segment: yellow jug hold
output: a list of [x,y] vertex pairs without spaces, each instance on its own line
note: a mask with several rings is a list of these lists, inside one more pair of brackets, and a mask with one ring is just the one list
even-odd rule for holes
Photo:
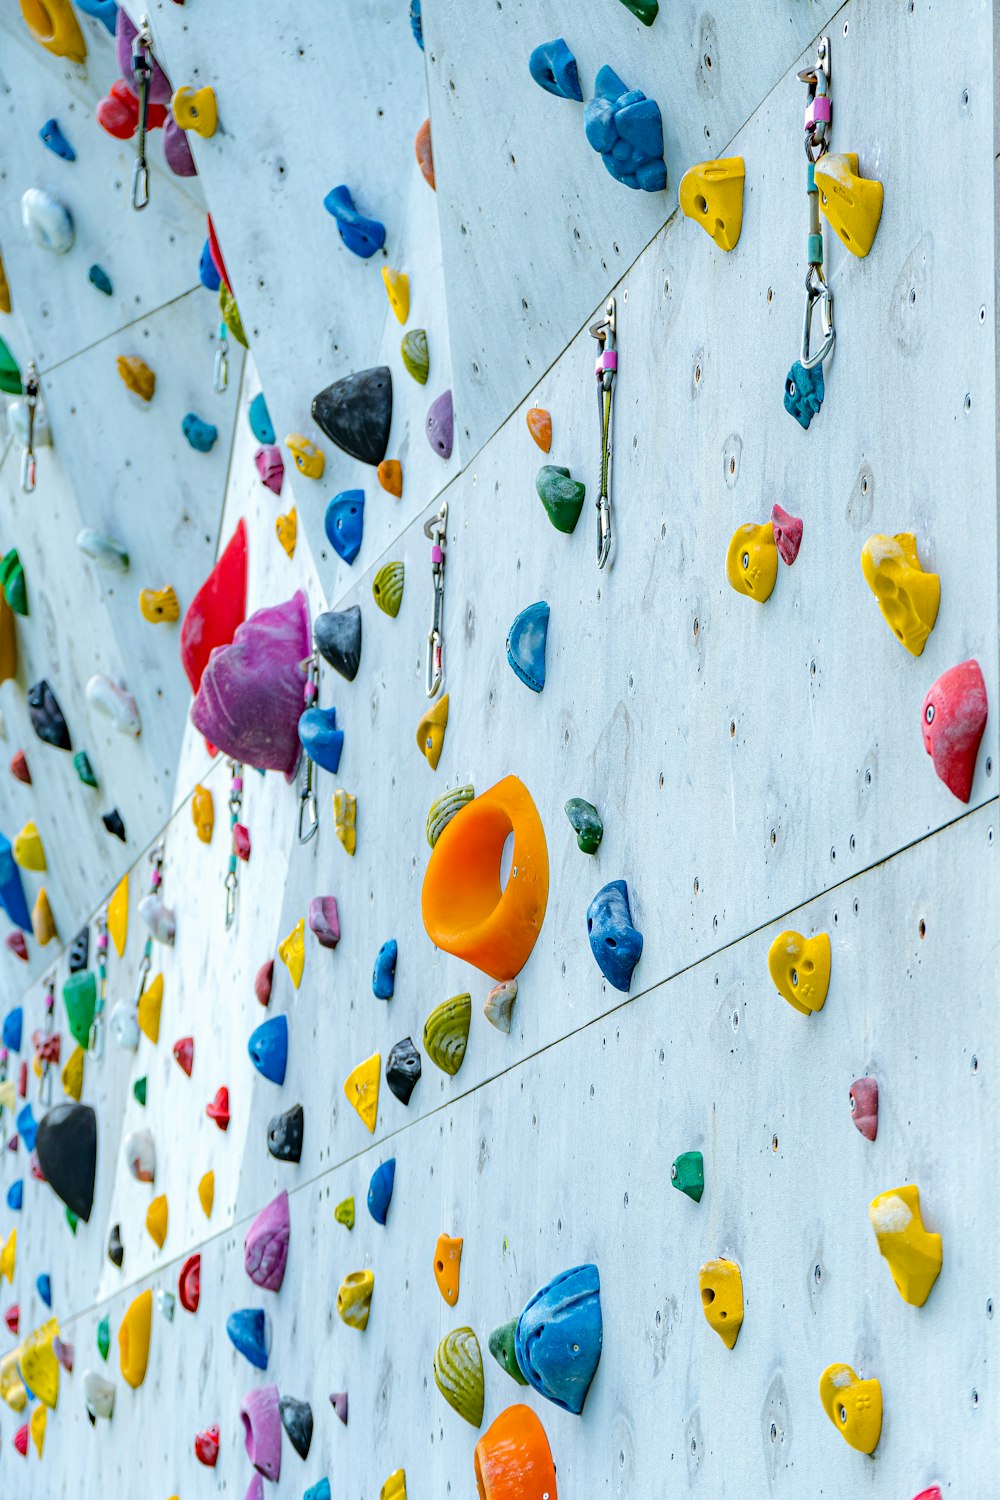
[[745,167],[741,156],[693,165],[682,177],[679,188],[679,204],[684,215],[700,224],[722,251],[732,251],[739,241],[742,225]]
[[897,639],[912,656],[919,657],[936,622],[940,601],[940,579],[937,574],[924,571],[919,561],[914,533],[901,533],[894,536],[875,534],[865,542],[861,555],[861,565],[864,578],[875,597],[883,617]]
[[938,1234],[928,1232],[923,1225],[918,1187],[911,1184],[881,1193],[872,1202],[869,1209],[869,1217],[881,1253],[888,1263],[896,1287],[904,1301],[918,1307],[924,1305],[941,1270],[943,1259],[942,1237]]
[[857,153],[827,153],[815,164],[814,174],[821,210],[839,239],[852,254],[860,258],[866,257],[872,248],[878,230],[883,206],[884,190],[880,181],[865,179],[860,174]]
[[832,958],[831,942],[828,933],[819,933],[809,939],[792,930],[781,932],[774,940],[768,952],[768,969],[779,994],[799,1013],[807,1016],[822,1009],[827,997],[830,979]]
[[869,1456],[874,1452],[880,1437],[883,1411],[881,1386],[877,1379],[860,1379],[850,1366],[842,1363],[828,1366],[820,1377],[819,1392],[824,1411],[850,1447]]

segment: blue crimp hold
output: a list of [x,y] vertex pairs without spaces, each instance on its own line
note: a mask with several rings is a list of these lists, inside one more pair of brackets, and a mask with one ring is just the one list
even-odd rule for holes
[[48,150],[67,162],[72,162],[76,160],[76,152],[65,137],[56,119],[50,117],[39,130],[39,137]]

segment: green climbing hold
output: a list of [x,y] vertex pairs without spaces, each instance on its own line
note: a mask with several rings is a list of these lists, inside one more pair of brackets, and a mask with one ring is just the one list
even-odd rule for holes
[[89,1048],[91,1032],[95,1014],[97,997],[96,978],[92,971],[84,970],[70,975],[64,983],[62,992],[68,1018],[70,1032],[79,1045],[85,1049]]
[[652,26],[657,17],[659,8],[658,0],[621,0],[624,5],[646,26]]
[[423,1045],[429,1057],[441,1070],[450,1075],[455,1075],[461,1067],[466,1050],[471,1021],[471,995],[466,993],[447,1000],[438,1005],[427,1018],[423,1032]]
[[518,1384],[527,1386],[528,1382],[521,1370],[516,1358],[515,1345],[515,1334],[517,1319],[511,1321],[494,1329],[489,1338],[488,1345],[491,1354],[510,1377]]
[[702,1152],[692,1151],[679,1155],[671,1167],[671,1179],[674,1187],[683,1192],[696,1202],[700,1202],[704,1189],[704,1170]]
[[89,787],[98,788],[98,782],[86,752],[82,750],[75,753],[73,757],[73,763],[81,782]]
[[463,1327],[454,1330],[443,1338],[436,1349],[433,1364],[435,1380],[443,1397],[454,1410],[474,1427],[481,1427],[483,1415],[485,1389],[483,1363],[479,1344],[472,1327]]
[[224,282],[220,282],[219,293],[219,305],[221,317],[235,340],[245,348],[249,347],[240,316],[236,301],[231,291]]
[[27,616],[29,612],[24,571],[16,548],[12,548],[0,560],[0,585],[3,589],[7,602],[14,612],[22,616]]
[[429,845],[433,848],[443,830],[459,811],[475,797],[475,791],[472,784],[448,790],[432,803],[427,816],[426,825],[426,836]]
[[335,1220],[346,1227],[349,1231],[353,1229],[355,1221],[355,1204],[354,1197],[352,1196],[341,1201],[336,1207],[334,1211]]
[[136,1100],[141,1106],[145,1107],[147,1100],[147,1079],[145,1075],[136,1080],[133,1086],[133,1094]]
[[5,342],[0,338],[0,392],[10,395],[20,395],[22,391],[22,383],[20,371],[18,366]]
[[565,805],[565,812],[577,835],[578,846],[583,853],[594,854],[599,847],[603,836],[603,825],[596,808],[586,800],[579,798],[572,798]]
[[401,344],[401,352],[404,366],[409,374],[421,385],[426,384],[429,373],[429,354],[426,330],[422,329],[415,329],[408,332],[404,337]]
[[103,1360],[107,1361],[110,1345],[110,1329],[108,1316],[104,1316],[98,1324],[97,1331],[97,1346]]
[[574,530],[582,509],[586,492],[584,483],[572,479],[568,469],[557,465],[543,465],[536,477],[536,490],[554,527],[564,534],[571,534]]
[[79,1220],[77,1215],[68,1206],[65,1210],[65,1215],[66,1221],[74,1237],[77,1232],[77,1228]]
[[372,591],[376,603],[381,610],[391,617],[397,618],[403,595],[405,571],[403,562],[395,561],[383,565],[376,574],[372,584]]

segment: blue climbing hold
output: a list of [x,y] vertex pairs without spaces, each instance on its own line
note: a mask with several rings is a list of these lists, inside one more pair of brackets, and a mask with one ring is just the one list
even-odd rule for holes
[[666,188],[667,176],[663,153],[662,119],[658,105],[639,90],[629,90],[609,66],[604,66],[598,73],[595,84],[595,96],[585,106],[584,115],[586,139],[601,156],[610,175],[627,187],[652,192]]
[[508,662],[519,679],[536,693],[541,693],[545,683],[545,655],[550,608],[546,601],[540,601],[521,611],[513,622],[509,630],[506,645]]
[[35,1147],[38,1125],[34,1118],[30,1103],[26,1103],[16,1115],[16,1124],[19,1135],[24,1144],[25,1148],[30,1153]]
[[205,421],[192,412],[188,412],[182,420],[182,431],[190,446],[198,452],[207,453],[211,450],[218,436],[218,429],[213,425]]
[[101,21],[113,37],[115,35],[118,5],[115,0],[77,0],[78,8],[85,14]]
[[259,392],[250,403],[248,417],[251,429],[258,442],[266,446],[274,445],[276,441],[275,432],[267,407],[263,392]]
[[113,287],[110,278],[101,266],[95,263],[89,269],[88,278],[92,285],[104,294],[110,297],[113,293]]
[[235,1311],[228,1316],[226,1324],[227,1333],[234,1347],[257,1369],[266,1370],[271,1346],[271,1326],[268,1314],[263,1309],[247,1308]]
[[547,91],[555,96],[579,102],[583,100],[576,59],[563,38],[539,45],[532,52],[529,59],[529,71],[534,81]]
[[48,150],[65,161],[72,162],[76,160],[76,152],[65,137],[56,119],[50,117],[39,130],[39,137]]
[[303,1500],[331,1500],[331,1489],[329,1479],[325,1477],[316,1484],[310,1487],[303,1496]]
[[39,1295],[45,1304],[50,1308],[52,1304],[51,1283],[50,1277],[48,1273],[40,1273],[36,1280],[36,1285]]
[[23,1179],[18,1179],[11,1183],[8,1189],[6,1197],[7,1207],[13,1211],[21,1211],[23,1203]]
[[398,951],[396,939],[390,939],[382,945],[377,956],[372,977],[372,987],[374,995],[378,998],[386,1001],[392,998],[394,991],[394,982]]
[[333,775],[339,768],[345,733],[336,727],[336,707],[324,709],[312,707],[303,712],[298,721],[298,732],[300,743],[311,761]]
[[0,905],[14,924],[27,932],[32,932],[31,916],[27,904],[18,868],[14,861],[11,843],[0,833]]
[[348,249],[361,258],[369,258],[384,246],[386,235],[385,226],[378,220],[367,218],[357,210],[351,193],[346,185],[341,184],[330,191],[323,200],[324,206],[336,220],[341,238]]
[[364,493],[360,490],[349,490],[340,493],[331,499],[325,513],[324,524],[327,537],[336,552],[347,564],[352,564],[360,551],[363,531]]
[[598,1267],[593,1264],[585,1264],[564,1272],[539,1290],[527,1303],[518,1320],[515,1331],[515,1352],[518,1365],[530,1384],[543,1396],[569,1412],[579,1415],[601,1356],[603,1332]]
[[221,284],[221,278],[212,258],[209,239],[206,239],[202,249],[199,264],[199,278],[203,287],[213,293],[218,291]]
[[424,51],[424,46],[422,30],[421,0],[410,0],[409,15],[410,26],[414,38],[421,50]]
[[287,1063],[288,1039],[287,1018],[282,1014],[267,1019],[253,1031],[248,1043],[248,1053],[255,1067],[267,1079],[280,1086],[284,1081]]
[[592,900],[587,912],[587,928],[594,957],[606,979],[618,990],[625,993],[629,991],[633,971],[641,956],[643,944],[642,934],[632,925],[627,886],[625,880],[616,880],[605,885]]
[[809,428],[812,418],[819,412],[824,398],[825,390],[822,361],[812,368],[807,368],[797,361],[791,368],[785,382],[784,405],[786,411],[796,419],[805,430]]
[[373,1219],[380,1225],[385,1225],[393,1190],[396,1161],[394,1157],[377,1167],[370,1180],[367,1202],[369,1211]]
[[22,1039],[23,1023],[23,1008],[19,1006],[9,1011],[4,1019],[2,1030],[2,1041],[4,1046],[11,1051],[20,1052]]

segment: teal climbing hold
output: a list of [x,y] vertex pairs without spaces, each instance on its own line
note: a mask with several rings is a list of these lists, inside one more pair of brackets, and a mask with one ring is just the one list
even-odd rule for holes
[[683,1192],[696,1202],[700,1202],[704,1189],[704,1168],[702,1152],[690,1151],[676,1157],[671,1169],[671,1180],[674,1187]]
[[6,343],[0,338],[0,392],[12,395],[20,395],[22,391],[22,382],[20,370]]
[[553,465],[543,465],[536,477],[536,490],[555,529],[565,534],[572,534],[579,518],[587,491],[583,483],[571,478],[569,468]]
[[107,1361],[110,1345],[110,1328],[109,1319],[107,1315],[98,1322],[96,1340],[98,1349],[103,1360]]
[[250,403],[248,414],[249,423],[252,431],[258,442],[266,446],[274,445],[276,441],[275,430],[271,421],[263,393],[259,392]]
[[182,432],[190,446],[198,452],[207,453],[212,449],[218,436],[218,429],[212,424],[205,421],[192,412],[187,412],[182,421]]
[[97,788],[98,782],[93,770],[86,751],[80,750],[73,755],[73,763],[81,783],[93,788]]
[[113,295],[113,286],[110,278],[99,264],[95,263],[89,267],[88,278],[92,285],[101,292],[109,297]]
[[522,610],[514,620],[509,630],[506,645],[508,662],[518,678],[535,693],[541,693],[545,683],[545,656],[550,608],[546,601],[540,601]]
[[488,1344],[490,1352],[509,1376],[519,1385],[528,1386],[528,1381],[518,1363],[516,1353],[516,1335],[517,1319],[512,1319],[507,1323],[499,1326],[490,1334]]

